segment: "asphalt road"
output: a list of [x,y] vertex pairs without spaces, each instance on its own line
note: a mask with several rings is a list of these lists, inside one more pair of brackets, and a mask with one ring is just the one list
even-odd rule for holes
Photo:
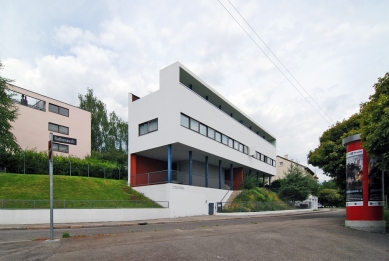
[[48,237],[48,230],[10,230],[0,231],[0,242],[9,242],[0,244],[0,260],[175,260],[324,260],[389,260],[389,235],[371,233],[353,230],[344,227],[344,209],[329,212],[273,217],[252,217],[222,220],[203,221],[134,226],[55,230],[55,237],[60,237],[63,232],[67,232],[73,237],[54,242],[48,242],[41,240],[21,241]]

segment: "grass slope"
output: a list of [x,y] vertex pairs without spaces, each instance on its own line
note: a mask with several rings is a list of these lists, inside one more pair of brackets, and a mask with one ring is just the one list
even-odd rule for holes
[[[100,201],[107,200],[123,201],[136,200],[143,202],[133,203],[134,207],[139,205],[146,205],[142,207],[157,207],[157,205],[149,199],[127,186],[125,181],[113,180],[109,179],[93,178],[74,176],[66,176],[54,175],[54,200],[68,200]],[[49,175],[0,174],[0,199],[25,200],[49,200]],[[99,203],[95,207],[105,207]],[[88,202],[88,206],[91,204]],[[77,204],[73,206],[77,207]]]
[[252,189],[248,190],[244,190],[235,198],[231,204],[227,205],[227,203],[223,209],[223,212],[257,212],[262,211],[283,210],[292,209],[289,205],[283,202],[278,198],[277,194],[264,188],[257,188]]

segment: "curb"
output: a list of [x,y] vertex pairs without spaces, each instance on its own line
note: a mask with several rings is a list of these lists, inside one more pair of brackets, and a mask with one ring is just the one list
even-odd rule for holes
[[[253,212],[231,213],[225,213],[213,215],[213,216],[218,218],[211,218],[211,216],[197,216],[197,220],[196,218],[186,217],[189,219],[183,219],[179,220],[175,218],[168,219],[164,220],[147,220],[147,224],[157,224],[180,223],[188,222],[207,221],[220,220],[237,219],[256,218],[260,217],[279,216],[297,215],[312,214],[326,212],[330,212],[332,209],[324,209],[317,211],[308,210],[306,211],[302,211],[284,212],[270,213],[273,211],[261,212]],[[135,226],[139,225],[139,222],[144,222],[140,220],[138,221],[118,222],[116,223],[106,222],[102,224],[101,223],[81,224],[64,224],[54,225],[54,229],[70,229],[89,228],[110,227],[131,226]],[[50,229],[50,225],[25,225],[21,226],[0,227],[0,231],[9,230],[31,230]],[[203,217],[205,218],[198,218]]]

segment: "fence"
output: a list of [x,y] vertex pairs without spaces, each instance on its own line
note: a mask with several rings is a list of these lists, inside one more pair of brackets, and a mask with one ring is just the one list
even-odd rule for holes
[[[169,201],[156,201],[132,200],[70,200],[54,200],[53,202],[54,208],[59,209],[93,209],[116,208],[169,208]],[[1,209],[46,209],[50,208],[50,200],[16,200],[0,199],[0,205]]]
[[[109,162],[97,160],[92,158],[82,159],[74,157],[68,157],[55,155],[53,161],[53,171],[54,175],[62,175],[77,176],[94,177],[114,179],[122,179],[127,178],[127,166]],[[26,150],[16,154],[8,153],[0,153],[0,169],[6,169],[8,173],[35,174],[48,174],[48,160],[46,152],[39,152],[32,150]]]
[[[136,182],[137,186],[143,186],[168,183],[168,170],[163,170],[161,171],[152,172],[140,174],[136,174]],[[171,182],[177,184],[189,185],[189,173],[173,170],[171,172],[172,177],[171,178]],[[206,187],[205,180],[205,176],[192,174],[192,185],[195,186]],[[219,178],[208,177],[208,187],[213,188],[219,188]],[[230,189],[231,182],[227,180],[222,180],[222,189]]]
[[272,211],[284,210],[301,209],[308,209],[310,205],[306,204],[303,204],[297,205],[293,203],[280,201],[281,202],[225,202],[221,202],[222,204],[222,212],[224,213],[239,212],[251,212]]

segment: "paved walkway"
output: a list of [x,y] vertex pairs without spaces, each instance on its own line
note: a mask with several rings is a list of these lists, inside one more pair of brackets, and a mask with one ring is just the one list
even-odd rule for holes
[[[147,222],[149,224],[179,223],[184,222],[195,222],[200,221],[219,220],[234,219],[252,217],[271,216],[294,215],[317,212],[322,212],[331,211],[331,209],[322,209],[313,211],[309,209],[300,209],[298,210],[270,211],[258,212],[247,212],[225,213],[217,213],[214,215],[208,215],[196,216],[184,217],[170,218],[156,219],[144,221],[140,220],[134,221],[110,222],[102,222],[80,223],[54,223],[54,229],[81,228],[110,227],[119,226],[133,226],[138,225],[143,222]],[[49,229],[51,224],[44,224],[2,225],[0,223],[0,230],[16,230],[39,229]]]

